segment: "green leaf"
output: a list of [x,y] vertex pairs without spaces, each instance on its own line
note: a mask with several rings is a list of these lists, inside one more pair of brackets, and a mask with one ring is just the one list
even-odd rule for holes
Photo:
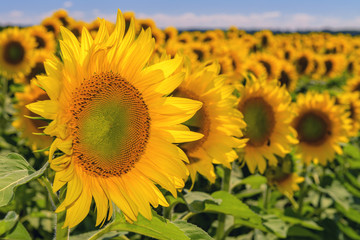
[[302,237],[302,239],[307,239],[320,240],[323,238],[320,236],[315,234],[307,229],[297,225],[298,226],[293,226],[288,229],[287,236],[290,237]]
[[314,221],[301,219],[287,216],[278,216],[284,221],[293,224],[298,224],[304,227],[315,230],[321,231],[324,229],[321,227],[317,224]]
[[7,213],[4,219],[0,221],[0,236],[5,234],[5,233],[10,231],[16,224],[18,220],[18,215],[13,211],[11,211]]
[[195,192],[189,192],[185,195],[184,196],[185,201],[188,206],[189,210],[192,212],[201,212],[203,211],[205,207],[205,203],[212,203],[218,205],[221,203],[221,200],[216,199],[214,198],[210,195],[206,193],[202,192],[198,192],[194,191]]
[[0,156],[0,207],[5,206],[10,203],[14,195],[14,191],[17,186],[24,184],[35,178],[36,178],[43,174],[49,163],[46,163],[39,171],[35,171],[23,157],[15,153],[11,153],[6,156]]
[[360,189],[360,183],[357,178],[350,173],[351,172],[347,172],[346,171],[345,176],[349,183],[353,185],[355,187],[359,189]]
[[348,226],[344,224],[343,224],[339,221],[336,223],[340,230],[347,236],[351,239],[356,240],[360,240],[360,236],[355,230]]
[[[203,235],[203,231],[195,227],[189,227],[189,226],[179,222],[176,224],[158,215],[153,210],[152,214],[153,214],[152,220],[149,220],[139,214],[137,221],[131,224],[131,223],[126,222],[125,217],[121,214],[117,214],[115,221],[111,225],[111,231],[125,231],[134,232],[143,235],[162,240],[189,240],[192,235]],[[183,231],[179,226],[183,227]],[[200,233],[196,233],[197,230]]]
[[355,159],[360,159],[360,150],[358,148],[353,145],[349,144],[348,144],[346,145],[345,145],[344,149],[344,153],[350,156]]
[[4,237],[0,239],[18,240],[32,240],[31,236],[30,235],[26,229],[21,222],[17,222],[17,224],[14,230],[13,230]]
[[265,220],[263,223],[263,225],[270,229],[276,236],[283,238],[285,239],[288,228],[284,221],[283,221],[275,215],[265,215],[267,216],[263,216],[263,220]]
[[242,179],[241,183],[244,184],[248,184],[253,188],[260,188],[261,185],[266,183],[267,182],[267,178],[263,176],[259,175],[250,175],[250,176],[243,179]]
[[353,208],[349,207],[349,209],[346,209],[341,205],[337,203],[336,202],[335,206],[338,211],[342,213],[343,213],[344,216],[353,221],[359,224],[360,224],[360,212]]
[[212,239],[205,231],[195,225],[192,224],[182,220],[178,220],[173,222],[173,224],[174,224],[185,233],[185,235],[189,237],[191,239],[195,239],[210,240]]
[[[88,232],[76,235],[70,236],[69,240],[80,240],[89,239],[96,234],[103,230],[96,230],[94,231]],[[113,239],[117,237],[118,238],[122,236],[128,232],[115,232],[113,231],[111,232],[106,233],[95,239],[100,240],[108,240]],[[122,238],[125,239],[127,238]]]
[[211,196],[216,199],[221,199],[221,203],[217,205],[212,203],[206,202],[204,211],[207,212],[223,213],[228,215],[232,215],[235,217],[248,220],[254,222],[261,222],[261,217],[254,212],[245,204],[234,196],[227,192],[223,191],[216,191],[218,192],[214,192]]

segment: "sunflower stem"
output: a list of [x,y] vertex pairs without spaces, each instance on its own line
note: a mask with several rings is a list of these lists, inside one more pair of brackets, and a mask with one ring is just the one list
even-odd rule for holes
[[305,198],[308,186],[307,187],[306,178],[308,177],[309,173],[310,169],[309,171],[309,166],[307,166],[305,172],[305,177],[304,175],[305,181],[303,183],[301,188],[300,188],[298,209],[297,210],[298,214],[301,215],[304,202],[304,198]]
[[[56,227],[55,232],[56,230],[55,237],[56,240],[60,240],[69,239],[69,228],[67,227],[63,227],[65,222],[66,212],[67,211],[61,211],[63,212],[56,213]],[[64,196],[64,194],[61,194],[66,190],[62,189],[60,191],[60,196]]]
[[[218,217],[218,227],[216,233],[216,239],[219,240],[223,239],[225,225],[226,215],[224,214],[219,214]],[[221,190],[224,191],[229,192],[230,188],[231,170],[232,169],[224,168],[224,175],[222,183],[222,187]]]
[[50,182],[47,177],[43,176],[37,180],[47,189],[49,196],[51,202],[54,209],[56,208],[56,207],[60,202],[58,197],[53,191],[52,186]]
[[271,193],[271,187],[268,185],[267,185],[264,198],[264,209],[268,209],[269,202]]

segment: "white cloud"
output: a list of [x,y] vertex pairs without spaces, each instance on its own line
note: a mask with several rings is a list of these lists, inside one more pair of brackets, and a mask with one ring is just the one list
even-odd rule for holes
[[67,8],[69,8],[73,6],[73,3],[70,1],[65,1],[64,3],[64,7]]
[[[155,14],[136,13],[136,18],[152,18],[160,28],[164,28],[168,26],[174,26],[181,29],[192,29],[197,28],[201,29],[222,28],[228,28],[231,26],[236,26],[243,29],[262,29],[285,30],[320,30],[325,28],[334,30],[341,29],[360,29],[360,17],[351,18],[338,18],[327,16],[312,15],[305,13],[287,14],[276,11],[271,12],[240,14],[201,14],[197,15],[193,13],[189,12],[177,15],[170,15],[161,13]],[[27,13],[16,10],[5,13],[0,13],[0,25],[5,25],[9,24],[16,25],[28,25],[39,24],[43,18],[51,15],[53,11],[41,13]],[[94,8],[94,11],[81,12],[83,11],[70,11],[69,14],[76,19],[90,22],[98,17],[106,19],[113,22],[116,20],[116,12],[106,13]],[[67,1],[66,4],[70,5],[71,1]]]

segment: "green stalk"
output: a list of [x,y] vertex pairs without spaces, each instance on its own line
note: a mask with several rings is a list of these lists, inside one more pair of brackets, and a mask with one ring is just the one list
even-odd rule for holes
[[308,186],[306,182],[306,179],[309,173],[309,165],[306,169],[304,179],[305,177],[305,181],[303,183],[301,188],[300,189],[298,204],[298,211],[297,211],[299,215],[301,215],[304,202],[304,199],[306,195],[308,188]]
[[[225,225],[226,215],[224,214],[219,214],[218,217],[218,227],[216,233],[216,239],[219,240],[223,239]],[[224,168],[224,175],[222,183],[222,187],[221,190],[228,192],[229,192],[230,188],[231,170],[232,169]]]
[[268,209],[268,206],[271,193],[271,187],[268,185],[267,185],[264,198],[264,209]]
[[[67,227],[63,228],[65,222],[66,212],[67,211],[61,211],[63,212],[56,213],[56,221],[55,238],[56,240],[60,240],[69,239],[69,228]],[[64,200],[65,196],[64,191],[65,193],[65,189],[61,189],[59,195],[61,200],[59,201],[61,202]]]

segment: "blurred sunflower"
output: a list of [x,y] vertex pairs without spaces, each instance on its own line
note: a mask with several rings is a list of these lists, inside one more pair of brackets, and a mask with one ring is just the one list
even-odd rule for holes
[[238,104],[238,108],[244,116],[244,120],[247,126],[244,132],[244,137],[249,139],[244,150],[245,152],[244,159],[251,173],[254,173],[257,166],[260,173],[264,173],[266,166],[266,160],[268,160],[269,165],[273,166],[277,164],[277,160],[275,155],[282,157],[291,151],[291,144],[297,143],[295,136],[295,130],[290,126],[293,114],[292,109],[290,106],[291,99],[289,94],[284,87],[279,87],[276,81],[269,82],[263,81],[255,81],[247,80],[246,84],[240,91],[240,98]]
[[178,31],[175,27],[171,26],[164,29],[165,38],[165,42],[169,41],[170,40],[176,40],[178,35]]
[[313,69],[313,57],[314,55],[312,51],[308,50],[307,50],[298,54],[298,55],[295,60],[295,64],[297,69],[297,71],[299,74],[300,75],[307,75],[311,73]]
[[347,92],[360,92],[360,76],[357,76],[357,75],[352,78],[347,80],[345,85],[344,87],[344,91]]
[[255,60],[249,59],[244,63],[242,75],[246,76],[249,74],[254,75],[256,79],[262,80],[266,80],[268,77],[266,69],[261,63]]
[[281,61],[281,66],[280,75],[278,79],[279,82],[282,87],[284,85],[289,92],[291,92],[295,90],[297,84],[298,78],[298,76],[294,65],[286,61]]
[[34,49],[36,45],[34,37],[33,39],[27,30],[21,30],[18,28],[8,28],[0,32],[0,73],[7,78],[12,78],[28,74],[30,71],[34,63],[33,58]]
[[272,32],[268,30],[264,30],[257,32],[253,35],[258,39],[259,39],[260,47],[263,49],[270,48],[274,43],[274,37]]
[[[55,193],[67,183],[67,195],[55,212],[67,211],[64,226],[73,227],[80,223],[87,215],[94,197],[97,211],[96,225],[103,223],[112,216],[113,203],[118,206],[130,223],[136,220],[139,213],[148,219],[152,218],[150,204],[155,207],[159,205],[169,206],[164,197],[155,184],[158,184],[177,196],[177,188],[182,188],[188,176],[188,171],[184,162],[188,162],[186,155],[174,143],[181,143],[200,139],[202,135],[189,130],[180,124],[191,118],[201,106],[200,102],[184,98],[164,97],[169,94],[180,84],[184,76],[181,72],[175,75],[174,71],[180,67],[183,58],[178,57],[172,60],[164,61],[148,66],[148,61],[154,50],[154,41],[151,37],[151,30],[142,31],[135,41],[135,29],[132,21],[125,36],[125,21],[120,11],[118,11],[116,26],[112,34],[108,33],[105,21],[101,22],[99,32],[93,40],[86,28],[82,29],[81,44],[67,28],[61,28],[62,39],[60,45],[63,62],[55,59],[48,60],[44,65],[48,75],[38,77],[39,84],[49,95],[50,100],[33,103],[27,106],[31,111],[53,121],[45,128],[44,133],[56,137],[49,151],[49,159],[51,168],[56,171],[53,187]],[[64,155],[51,159],[58,148]]]
[[280,73],[280,60],[278,59],[274,56],[270,54],[264,53],[258,53],[254,55],[253,56],[254,60],[258,61],[260,63],[265,67],[267,74],[267,79],[272,81],[273,80],[278,78]]
[[271,166],[267,168],[264,174],[266,177],[270,186],[275,186],[282,193],[288,197],[292,199],[294,192],[299,190],[298,183],[304,182],[304,178],[299,176],[296,172],[295,166],[296,166],[295,160],[288,153],[285,157],[281,158],[277,156],[278,162],[276,166]]
[[43,19],[41,23],[41,25],[45,27],[48,32],[52,32],[55,36],[56,37],[57,37],[60,31],[60,26],[62,26],[62,25],[61,21],[57,18],[53,17],[46,17],[48,18]]
[[327,55],[324,57],[325,71],[324,76],[328,78],[333,78],[342,74],[344,71],[346,67],[346,63],[347,64],[345,56],[342,54],[335,54],[331,55]]
[[46,148],[50,146],[53,140],[51,137],[47,136],[41,134],[42,128],[48,124],[45,120],[38,119],[40,116],[31,112],[28,108],[24,107],[29,104],[37,101],[48,100],[48,96],[45,91],[41,89],[33,82],[30,83],[32,84],[26,85],[23,93],[15,93],[15,96],[18,102],[15,107],[18,111],[16,115],[16,120],[11,124],[21,132],[21,137],[27,139],[27,141],[32,150],[37,150]]
[[353,137],[358,135],[358,133],[360,129],[360,93],[358,92],[343,92],[342,94],[337,97],[338,103],[341,105],[345,106],[346,110],[347,111],[348,111],[350,116],[349,116],[352,121],[351,124],[351,128],[349,132],[349,136]]
[[39,26],[33,26],[28,28],[29,34],[33,37],[35,38],[37,44],[36,49],[37,50],[43,51],[49,55],[55,53],[56,43],[53,33],[47,31],[45,27],[41,25],[37,25]]
[[325,73],[326,69],[324,60],[324,56],[320,54],[315,54],[313,58],[313,68],[310,74],[312,79],[316,80],[320,80],[324,78],[323,77]]
[[191,119],[184,123],[187,126],[192,130],[200,133],[204,135],[202,139],[189,143],[185,143],[180,146],[188,156],[190,162],[187,166],[189,170],[192,181],[194,183],[197,171],[205,177],[211,182],[214,183],[216,175],[215,175],[212,163],[221,164],[228,168],[231,168],[231,162],[238,158],[234,148],[241,148],[245,146],[246,139],[239,140],[237,137],[242,137],[242,133],[241,129],[245,127],[242,115],[238,110],[234,108],[237,99],[232,95],[233,87],[225,85],[225,76],[218,76],[219,70],[219,64],[213,64],[205,67],[203,65],[193,71],[192,70],[189,62],[185,69],[185,80],[174,92],[174,96],[184,97],[199,101],[203,103],[202,108]]
[[57,19],[62,23],[62,26],[67,27],[68,27],[70,23],[73,19],[70,18],[67,11],[64,9],[60,9],[56,11],[55,11],[52,16]]
[[75,36],[75,37],[79,38],[81,35],[82,29],[85,27],[89,28],[85,25],[87,25],[87,23],[83,21],[77,21],[73,20],[75,21],[71,21],[68,27],[68,28]]
[[295,110],[297,115],[294,119],[292,125],[297,131],[299,143],[297,149],[301,156],[304,163],[309,164],[312,160],[315,164],[319,163],[326,166],[327,161],[331,161],[335,158],[335,153],[342,154],[340,143],[344,143],[348,142],[348,133],[351,128],[351,121],[348,117],[349,114],[345,113],[344,108],[335,105],[335,99],[330,97],[329,93],[321,93],[308,92],[304,94],[297,95],[296,108]]
[[45,70],[44,63],[46,59],[47,59],[49,55],[47,53],[43,52],[38,52],[34,54],[33,53],[33,58],[34,64],[31,68],[30,72],[25,75],[21,75],[14,78],[14,81],[17,83],[26,84],[30,84],[31,80],[37,76],[35,75],[45,74]]

